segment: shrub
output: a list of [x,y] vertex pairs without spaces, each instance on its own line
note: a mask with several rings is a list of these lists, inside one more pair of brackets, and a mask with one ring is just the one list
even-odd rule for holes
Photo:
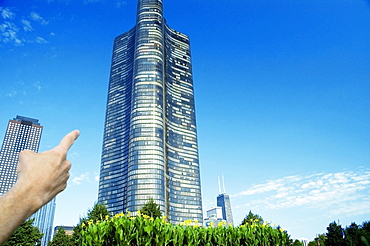
[[186,221],[180,225],[173,225],[167,222],[165,217],[155,219],[146,215],[139,214],[133,218],[129,213],[125,215],[122,213],[111,218],[107,215],[105,220],[95,222],[89,221],[86,226],[84,223],[81,232],[80,244],[86,246],[109,246],[113,245],[126,246],[131,246],[145,245],[150,246],[154,245],[159,246],[178,246],[187,245],[191,246],[200,245],[208,246],[215,245],[224,245],[277,246],[290,245],[289,235],[281,229],[272,227],[269,223],[260,224],[256,223],[242,225],[238,227],[227,226],[221,223],[214,227],[205,228],[200,226],[196,221]]

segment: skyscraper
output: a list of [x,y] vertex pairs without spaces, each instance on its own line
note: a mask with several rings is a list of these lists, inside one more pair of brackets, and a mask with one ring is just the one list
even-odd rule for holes
[[36,152],[38,151],[41,135],[43,127],[39,124],[38,120],[22,116],[18,116],[12,120],[9,120],[8,125],[0,153],[0,197],[11,188],[15,183],[17,179],[17,172],[16,172],[18,161],[18,156],[21,151],[27,149]]
[[222,217],[226,222],[228,224],[233,224],[233,219],[231,207],[230,198],[228,194],[226,194],[225,184],[224,183],[224,178],[222,174],[223,189],[223,193],[221,190],[220,181],[218,178],[219,186],[219,194],[217,197],[217,206],[222,208]]
[[107,204],[109,212],[116,213],[128,211],[134,212],[140,210],[150,197],[159,205],[162,213],[168,217],[171,223],[177,223],[189,219],[202,221],[202,207],[196,125],[192,73],[189,37],[170,28],[163,17],[163,9],[162,0],[139,0],[136,24],[132,29],[115,38],[112,58],[106,114],[99,188],[99,202]]
[[[9,120],[8,125],[0,153],[0,196],[7,192],[16,182],[17,178],[17,172],[18,156],[21,151],[27,149],[36,152],[38,152],[43,126],[40,125],[37,119],[20,116],[18,116],[12,120]],[[46,246],[49,240],[51,239],[55,208],[55,198],[41,208],[41,209],[30,217],[35,219],[35,220],[33,225],[39,228],[44,235],[42,239],[42,245]]]
[[217,195],[217,206],[221,207],[222,209],[222,215],[227,224],[233,224],[233,219],[229,195],[225,193],[224,193]]
[[55,213],[56,203],[56,198],[54,197],[50,202],[46,204],[30,217],[35,219],[33,226],[38,227],[40,231],[44,234],[41,240],[41,245],[43,246],[47,246],[49,241],[51,241],[53,233],[53,225]]

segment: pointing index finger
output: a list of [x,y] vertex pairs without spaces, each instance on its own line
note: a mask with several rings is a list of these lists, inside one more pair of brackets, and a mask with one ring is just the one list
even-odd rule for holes
[[74,142],[78,137],[80,133],[80,131],[79,130],[75,130],[69,133],[62,139],[60,143],[57,147],[61,149],[62,151],[67,152],[71,146],[72,146]]

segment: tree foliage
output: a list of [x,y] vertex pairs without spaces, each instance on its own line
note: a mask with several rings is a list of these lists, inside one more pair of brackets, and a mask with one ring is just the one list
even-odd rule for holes
[[326,236],[325,234],[321,234],[317,236],[314,240],[314,241],[309,242],[308,245],[309,246],[316,246],[320,245],[321,246],[325,246]]
[[326,240],[326,245],[329,246],[347,246],[345,245],[344,236],[344,232],[343,228],[334,221],[335,222],[330,223],[328,227],[327,226],[327,231],[328,231],[326,235],[327,239]]
[[145,203],[143,207],[140,211],[141,213],[146,215],[155,219],[161,217],[162,213],[161,213],[159,205],[156,204],[152,198],[150,198],[148,202]]
[[74,245],[72,241],[72,237],[66,234],[66,230],[65,232],[64,228],[60,227],[57,231],[53,238],[51,242],[49,242],[48,246],[72,246]]
[[109,218],[109,213],[106,205],[97,203],[94,206],[90,211],[89,209],[87,216],[83,218],[80,218],[80,222],[78,223],[76,227],[74,227],[72,236],[71,241],[72,241],[72,245],[76,245],[76,246],[80,245],[79,240],[80,242],[82,226],[83,224],[87,225],[88,224],[95,223],[104,219],[108,216]]
[[292,244],[292,246],[303,246],[303,244],[300,240],[296,239]]
[[105,219],[105,218],[108,214],[109,217],[109,213],[107,209],[107,206],[103,204],[95,204],[95,205],[92,210],[89,211],[87,215],[87,220],[91,220],[94,222]]
[[174,225],[160,218],[155,219],[145,214],[139,213],[134,216],[122,213],[116,215],[109,219],[83,227],[81,245],[85,245],[92,246],[96,245],[105,246],[137,246],[141,245],[184,246],[196,245],[201,246],[221,246],[225,245],[232,246],[252,246],[291,246],[291,240],[284,230],[275,228],[268,223],[260,224],[250,224],[242,225],[238,227],[228,226],[223,221],[216,225],[208,227],[199,226],[198,221],[194,220],[186,220],[180,224]]
[[330,223],[327,229],[327,233],[320,235],[313,241],[308,244],[308,246],[314,246],[318,245],[323,246],[370,246],[370,221],[366,221],[361,225],[357,225],[355,222],[343,229],[342,226],[334,221],[334,222]]
[[362,225],[358,225],[355,223],[353,223],[344,230],[344,238],[346,245],[351,246],[355,246],[360,245],[369,246],[370,244],[370,221],[364,221]]
[[41,233],[37,227],[33,226],[34,219],[31,219],[26,221],[20,226],[17,229],[12,235],[3,245],[4,246],[8,246],[23,245],[21,246],[41,245],[41,238],[43,237],[43,233]]
[[248,223],[249,224],[257,223],[259,224],[263,224],[264,220],[263,219],[260,215],[256,214],[253,214],[250,210],[247,216],[246,214],[246,216],[243,220],[241,224],[243,225]]

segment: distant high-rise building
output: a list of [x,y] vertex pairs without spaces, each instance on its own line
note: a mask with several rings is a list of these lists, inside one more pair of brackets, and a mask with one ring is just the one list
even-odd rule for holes
[[224,182],[224,178],[222,175],[223,187],[223,193],[221,190],[220,183],[220,179],[219,182],[219,194],[217,197],[217,206],[222,208],[222,215],[227,224],[233,224],[233,219],[231,207],[230,198],[228,194],[226,194],[226,192]]
[[220,207],[213,207],[207,210],[207,217],[204,219],[203,224],[204,226],[209,227],[213,227],[218,226],[220,222],[226,222],[223,218],[222,212],[222,208]]
[[56,234],[59,229],[59,228],[63,228],[65,232],[66,235],[71,236],[72,236],[74,227],[72,226],[56,226],[54,229],[54,235],[56,235]]
[[[20,116],[18,116],[12,120],[9,120],[8,125],[0,153],[0,197],[4,194],[16,183],[17,177],[17,171],[18,157],[20,152],[25,149],[38,152],[43,126],[40,125],[37,119]],[[35,218],[34,226],[37,226],[44,235],[42,239],[42,245],[46,246],[52,235],[52,227],[54,218],[55,204],[55,197],[52,201],[45,205],[30,218]]]
[[220,207],[213,207],[207,210],[207,217],[214,217],[221,220],[223,219],[222,212],[222,208]]
[[12,120],[9,120],[8,125],[0,153],[0,196],[9,190],[15,183],[17,179],[17,172],[18,156],[21,151],[27,149],[36,152],[38,151],[42,131],[43,127],[39,124],[38,120],[22,116],[18,116]]
[[54,197],[50,202],[46,204],[30,217],[35,219],[33,226],[38,227],[40,231],[40,232],[44,233],[43,237],[41,240],[41,245],[43,246],[47,246],[49,241],[51,241],[53,234],[53,225],[55,213],[56,203],[56,198]]
[[151,198],[159,205],[163,214],[167,216],[171,223],[178,223],[188,219],[202,221],[202,206],[195,113],[190,45],[189,38],[185,35],[170,28],[163,17],[162,0],[139,0],[136,25],[129,31],[115,38],[113,50],[106,114],[99,188],[99,202],[105,203],[111,213],[116,213],[128,211],[134,212],[140,210],[145,203]]
[[228,195],[224,193],[223,194],[219,194],[217,197],[217,206],[221,207],[222,209],[223,218],[226,222],[228,224],[233,224],[233,220],[231,207],[229,195]]

